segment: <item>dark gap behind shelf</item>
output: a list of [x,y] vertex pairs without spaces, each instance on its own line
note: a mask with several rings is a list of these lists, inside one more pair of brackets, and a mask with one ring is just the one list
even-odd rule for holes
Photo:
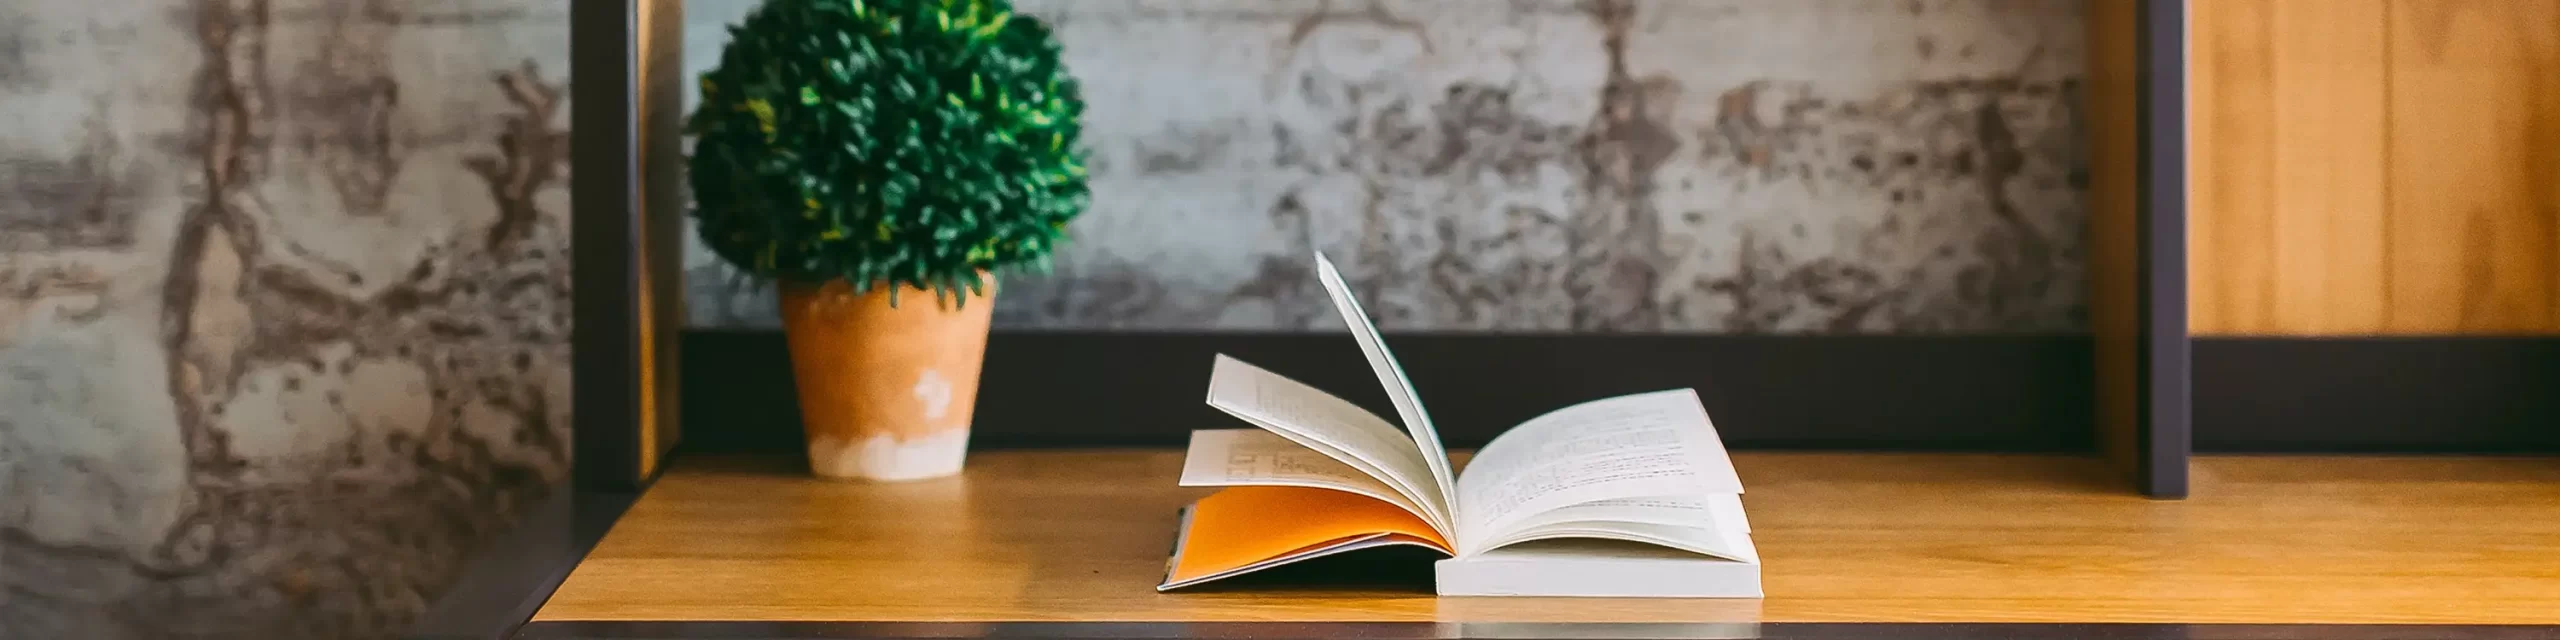
[[2198,451],[2230,453],[2473,454],[2560,454],[2560,336],[2378,336],[2323,338],[2202,337],[2194,340],[2195,447]]
[[[2084,336],[1815,336],[1391,334],[1388,339],[1450,447],[1478,447],[1502,430],[1552,409],[1615,395],[1683,387],[1696,389],[1730,448],[1768,449],[2083,452],[2092,450],[2090,340]],[[1221,352],[1331,392],[1385,417],[1396,414],[1347,333],[997,332],[991,339],[973,429],[972,448],[1180,447],[1192,429],[1247,426],[1204,405],[1213,356]],[[795,394],[782,333],[770,330],[688,330],[684,337],[685,449],[700,452],[783,451],[802,447]]]
[[[1475,447],[1514,423],[1574,402],[1661,388],[1695,387],[1732,449],[2034,452],[2092,451],[2090,340],[2080,336],[1814,336],[1397,334],[1388,337],[1451,447]],[[2195,449],[2213,453],[2560,454],[2560,337],[2427,337],[2315,338],[2205,337],[2194,340]],[[1211,357],[1222,352],[1322,388],[1386,417],[1394,415],[1348,334],[1049,332],[999,332],[992,338],[972,445],[980,449],[1087,447],[1179,447],[1190,429],[1246,426],[1203,405]],[[686,450],[701,452],[789,451],[801,447],[796,399],[781,333],[767,330],[688,330],[684,338]]]

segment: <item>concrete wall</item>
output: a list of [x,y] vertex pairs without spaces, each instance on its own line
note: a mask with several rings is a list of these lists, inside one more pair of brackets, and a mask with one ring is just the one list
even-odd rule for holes
[[395,629],[452,578],[461,557],[566,471],[568,286],[564,141],[566,2],[266,0],[0,2],[0,142],[0,638],[369,637]]
[[[2086,157],[2078,89],[2085,71],[2083,3],[2072,0],[1424,0],[1025,0],[1017,6],[1060,24],[1070,61],[1088,91],[1096,197],[1052,277],[1016,283],[999,298],[1000,323],[1023,328],[1300,329],[1331,327],[1306,254],[1319,247],[1341,264],[1384,326],[1403,329],[1759,333],[2071,332],[2085,330],[2083,225]],[[770,293],[736,281],[707,251],[688,256],[696,326],[772,326]],[[715,63],[722,32],[751,2],[696,0],[687,57],[697,69]]]
[[[0,189],[0,637],[362,637],[392,630],[444,586],[467,553],[566,468],[565,2],[526,0],[41,0],[0,4]],[[2081,3],[2071,0],[1446,0],[1373,4],[1348,0],[1037,0],[1023,6],[1058,21],[1090,93],[1098,198],[1054,276],[1011,284],[1001,300],[1002,323],[1019,328],[1310,329],[1330,326],[1303,256],[1317,246],[1337,257],[1390,328],[1616,331],[1913,333],[2082,330]],[[688,256],[695,326],[770,326],[770,301],[701,254]],[[697,0],[688,7],[693,64],[706,65],[745,0]]]

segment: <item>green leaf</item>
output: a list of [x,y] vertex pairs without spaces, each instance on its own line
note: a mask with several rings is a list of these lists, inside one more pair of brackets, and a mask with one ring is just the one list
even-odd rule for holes
[[978,27],[975,31],[975,37],[982,39],[991,38],[1001,33],[1011,17],[1011,13],[998,13],[988,24]]
[[[858,287],[930,288],[959,302],[990,289],[977,270],[1029,269],[1044,263],[1063,226],[1085,210],[1089,192],[1075,133],[1083,109],[1052,33],[1034,17],[1015,15],[1004,0],[769,0],[736,26],[714,69],[700,76],[701,106],[683,122],[692,144],[688,176],[700,238],[715,254],[760,277],[797,281],[848,280]],[[903,33],[903,18],[930,20],[949,38]]]

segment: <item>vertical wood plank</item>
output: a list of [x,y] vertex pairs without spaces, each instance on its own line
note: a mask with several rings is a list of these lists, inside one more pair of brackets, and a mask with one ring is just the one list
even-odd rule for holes
[[2560,35],[2560,0],[2393,0],[2390,18],[2390,126],[2389,327],[2393,333],[2548,333],[2554,331],[2555,240],[2554,159],[2560,147]]
[[2087,96],[2092,149],[2088,237],[2090,257],[2090,319],[2094,342],[2096,439],[2109,462],[2129,477],[2140,471],[2140,334],[2143,320],[2138,295],[2140,276],[2138,197],[2139,137],[2138,48],[2139,0],[2092,0],[2089,6],[2089,88]]
[[2264,325],[2234,328],[2253,333],[2338,335],[2375,333],[2383,330],[2389,287],[2386,256],[2388,137],[2388,4],[2382,0],[2292,1],[2269,4],[2275,11],[2271,25],[2273,91],[2270,184],[2273,188],[2266,241],[2272,275],[2264,293],[2271,306]]
[[2271,214],[2273,199],[2274,113],[2275,91],[2273,39],[2275,6],[2271,0],[2214,0],[2195,4],[2193,125],[2196,147],[2192,155],[2196,194],[2192,216],[2193,270],[2191,319],[2198,333],[2230,333],[2260,330],[2271,323]]
[[[637,436],[637,474],[642,478],[653,477],[658,471],[661,424],[655,419],[659,414],[657,393],[641,393],[639,397]],[[641,92],[646,93],[656,33],[655,11],[661,2],[642,0],[634,5],[636,28],[635,47],[642,87]],[[650,163],[664,160],[652,157],[650,145],[646,144],[647,124],[664,105],[655,104],[644,96],[635,94],[633,98],[643,141],[637,149],[640,165],[645,169]],[[636,353],[637,365],[634,371],[644,389],[660,386],[664,370],[657,361],[656,349],[642,348]],[[674,327],[657,327],[655,314],[639,313],[632,318],[644,345],[662,332],[672,332]],[[654,287],[644,285],[636,289],[639,309],[654,309]],[[645,254],[651,247],[639,246],[634,249]],[[648,205],[645,195],[641,206],[645,213]]]
[[641,478],[653,477],[683,438],[678,377],[682,367],[680,348],[684,298],[682,258],[686,201],[683,196],[682,106],[686,90],[692,87],[684,71],[684,13],[682,0],[641,0],[638,4],[639,35],[636,103],[640,185],[639,226],[642,230],[635,247],[641,280],[638,290],[643,380],[644,440],[639,448]]
[[2194,260],[2192,321],[2198,334],[2368,334],[2382,329],[2387,286],[2384,245],[2387,151],[2387,0],[2218,0],[2194,3],[2196,40]]

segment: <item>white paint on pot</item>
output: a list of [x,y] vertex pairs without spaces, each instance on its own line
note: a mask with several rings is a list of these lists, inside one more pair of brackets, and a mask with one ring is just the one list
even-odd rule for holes
[[938,431],[919,438],[901,440],[893,434],[875,434],[856,442],[825,435],[815,438],[808,444],[812,471],[823,478],[886,481],[918,480],[952,475],[960,472],[965,457],[969,430],[964,427]]
[[925,420],[938,421],[947,416],[952,397],[952,384],[935,369],[928,368],[923,371],[913,389],[913,395],[921,402]]

